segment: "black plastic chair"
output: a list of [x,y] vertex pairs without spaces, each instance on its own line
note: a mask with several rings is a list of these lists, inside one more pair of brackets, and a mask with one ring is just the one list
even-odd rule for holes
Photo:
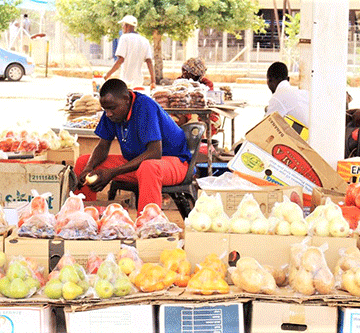
[[[196,182],[194,179],[194,170],[199,151],[201,140],[206,128],[206,124],[199,122],[185,124],[181,127],[185,133],[189,150],[192,154],[192,158],[189,164],[189,167],[186,175],[184,181],[180,184],[172,186],[162,186],[162,193],[170,195],[183,218],[187,217],[195,203],[197,196],[197,191]],[[138,204],[139,189],[137,184],[121,181],[111,181],[110,189],[108,192],[108,200],[114,200],[118,190],[132,191],[135,195],[136,201],[136,208]]]

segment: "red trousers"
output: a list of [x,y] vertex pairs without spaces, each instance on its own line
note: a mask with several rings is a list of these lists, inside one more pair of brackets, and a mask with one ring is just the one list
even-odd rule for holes
[[[168,186],[180,184],[184,179],[188,169],[188,162],[181,162],[178,157],[168,156],[163,156],[160,160],[155,159],[143,161],[137,170],[121,175],[117,176],[112,180],[119,180],[138,184],[139,190],[138,214],[142,211],[145,205],[149,203],[156,203],[161,209],[162,199],[162,186]],[[127,160],[121,155],[109,155],[107,159],[95,169],[110,169],[127,163]],[[82,155],[77,159],[74,171],[77,176],[79,176],[86,165],[91,155]],[[84,186],[81,190],[77,190],[74,194],[82,193],[86,196],[85,201],[96,201],[96,192],[91,191],[88,186]]]

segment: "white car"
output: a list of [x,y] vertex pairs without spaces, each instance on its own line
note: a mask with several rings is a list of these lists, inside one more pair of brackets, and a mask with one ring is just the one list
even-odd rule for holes
[[0,47],[0,80],[8,79],[10,81],[18,81],[25,75],[30,75],[33,73],[35,65],[32,59],[27,55],[12,51],[8,51]]

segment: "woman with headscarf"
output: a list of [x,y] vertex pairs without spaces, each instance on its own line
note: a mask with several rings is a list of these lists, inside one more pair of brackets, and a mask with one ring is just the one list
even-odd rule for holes
[[[210,80],[204,77],[207,69],[204,62],[201,58],[189,58],[182,66],[182,74],[180,78],[187,79],[191,79],[202,84],[206,85],[210,90],[214,90],[213,82]],[[211,126],[212,135],[216,134],[221,126],[221,121],[219,115],[213,112],[210,116]],[[194,114],[194,115],[189,114],[182,116],[177,116],[178,120],[174,119],[180,126],[190,121],[191,120],[198,121],[198,116]]]

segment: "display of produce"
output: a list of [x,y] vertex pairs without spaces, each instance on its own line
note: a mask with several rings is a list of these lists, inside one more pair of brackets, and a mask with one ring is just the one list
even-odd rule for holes
[[90,286],[89,283],[88,278],[84,269],[81,265],[77,264],[74,258],[70,254],[66,253],[60,260],[48,278],[48,281],[45,286],[43,291],[46,296],[51,299],[58,299],[73,300],[82,297],[84,297]]
[[275,294],[277,286],[274,278],[272,274],[266,269],[260,265],[258,261],[251,257],[241,257],[237,262],[235,267],[231,272],[231,278],[234,284],[241,290],[250,293],[258,294],[259,293],[263,293],[271,295]]
[[313,234],[319,236],[328,237],[326,236],[341,237],[347,237],[351,235],[352,231],[348,222],[343,216],[341,208],[337,205],[332,202],[330,198],[326,198],[326,202],[325,205],[321,205],[316,207],[314,211],[306,218],[307,223],[308,223]]
[[121,250],[117,253],[116,258],[116,260],[123,273],[127,274],[125,275],[130,275],[131,273],[137,269],[140,269],[143,263],[139,256],[137,249],[135,247],[126,245],[125,244],[121,244]]
[[125,296],[131,293],[132,289],[132,285],[129,279],[126,274],[125,275],[120,267],[116,262],[114,254],[109,253],[106,259],[102,262],[97,271],[96,276],[94,283],[95,296],[103,299],[107,299],[111,297],[118,297]]
[[6,217],[6,215],[2,206],[0,204],[0,234],[2,234],[7,230],[9,226]]
[[[21,256],[15,257],[6,265],[6,261],[4,256],[0,255],[1,260],[0,267],[3,276],[0,280],[0,293],[5,297],[17,299],[28,298],[35,294],[44,284],[43,269],[33,260]],[[6,267],[5,275],[3,274]]]
[[64,125],[65,127],[74,128],[93,129],[95,129],[97,126],[99,122],[100,118],[96,115],[92,116],[86,116],[78,117],[66,122]]
[[206,86],[196,81],[184,79],[176,79],[171,86],[163,87],[157,90],[153,91],[151,97],[156,101],[164,108],[205,108],[207,105],[207,100],[206,93],[209,88]]
[[305,239],[302,243],[296,243],[291,246],[289,273],[289,284],[295,291],[305,295],[312,295],[316,293],[325,295],[332,293],[335,287],[335,279],[326,262],[324,252],[328,246],[326,242],[322,247],[309,246],[305,243],[309,240]]
[[18,225],[19,229],[18,231],[18,235],[23,237],[46,238],[53,238],[55,235],[55,216],[49,212],[47,200],[52,194],[48,192],[40,195],[34,190],[31,191],[34,197],[21,213],[19,217]]
[[351,295],[359,297],[360,295],[360,251],[357,247],[341,248],[339,254],[340,258],[338,260],[334,270],[335,284],[336,288],[349,292]]
[[169,288],[175,282],[177,275],[174,271],[167,269],[162,266],[158,264],[152,263],[144,263],[139,270],[136,270],[129,275],[130,280],[140,291],[145,292],[151,292],[163,290]]
[[99,98],[92,95],[86,95],[79,93],[71,93],[67,95],[67,102],[64,111],[66,111],[68,115],[67,120],[70,121],[79,117],[84,116],[93,116],[98,112],[102,110],[100,103]]
[[196,266],[194,273],[195,273],[190,279],[187,285],[186,290],[192,293],[200,294],[205,295],[209,295],[217,293],[221,294],[225,294],[229,292],[229,286],[225,280],[227,269],[225,265],[221,259],[215,254],[209,254],[205,259]]
[[160,256],[160,262],[165,268],[173,271],[177,273],[177,277],[174,283],[177,286],[182,287],[186,287],[190,279],[191,271],[191,262],[187,259],[185,251],[179,248],[175,248],[177,249],[163,250]]

